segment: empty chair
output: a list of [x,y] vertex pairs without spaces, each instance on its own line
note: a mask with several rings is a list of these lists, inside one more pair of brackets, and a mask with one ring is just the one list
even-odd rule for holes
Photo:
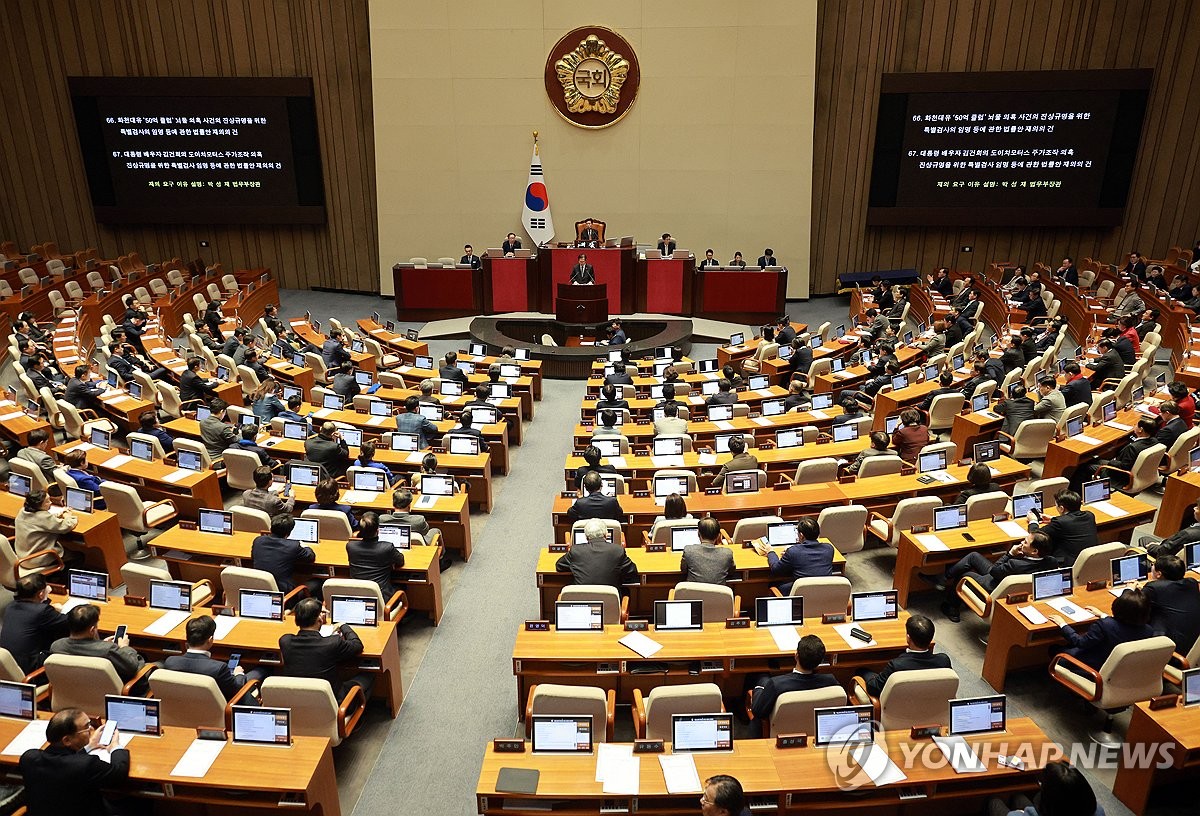
[[775,737],[781,734],[815,734],[815,708],[841,706],[847,703],[846,692],[840,685],[830,687],[800,691],[789,691],[779,695],[769,717],[769,722],[762,723],[764,737]]
[[686,685],[660,686],[654,689],[645,698],[639,689],[633,689],[633,716],[638,739],[672,739],[672,717],[676,714],[692,714],[715,713],[724,711],[720,687],[712,683],[698,683]]
[[1032,591],[1032,575],[1008,575],[989,592],[971,575],[964,576],[957,585],[956,592],[959,599],[982,619],[990,622],[996,603],[1011,594]]
[[318,520],[318,535],[320,539],[340,540],[344,541],[352,538],[354,534],[349,521],[345,513],[335,510],[324,510],[313,508],[302,511],[301,518]]
[[39,703],[48,697],[49,687],[44,683],[44,675],[40,668],[28,674],[23,671],[10,651],[4,648],[0,648],[0,680],[16,683],[31,683],[36,685],[35,698]]
[[901,500],[890,518],[886,518],[873,510],[867,531],[884,543],[894,548],[898,547],[900,533],[905,530],[909,530],[915,525],[933,525],[933,510],[943,505],[941,499],[934,497],[914,497]]
[[743,362],[742,367],[744,372],[757,372],[761,370],[763,361],[778,356],[779,344],[774,342],[761,342],[756,349],[754,354]]
[[[144,598],[150,598],[150,584],[151,580],[168,581],[175,580],[166,567],[156,567],[145,563],[127,562],[120,567],[120,572],[126,588],[126,595]],[[211,581],[203,579],[192,583],[191,602],[193,606],[204,606],[211,602],[215,594]]]
[[[8,537],[0,534],[0,583],[10,591],[15,590],[17,579],[37,572],[46,575],[61,572],[64,567],[60,554],[53,550],[39,550],[19,559]],[[35,564],[49,555],[51,562],[45,565],[25,566],[27,564]]]
[[746,542],[766,537],[769,525],[775,523],[782,523],[784,518],[773,515],[746,517],[739,519],[735,525],[732,536],[734,545],[739,546]]
[[946,441],[944,442],[936,441],[925,445],[918,452],[918,461],[920,456],[941,451],[946,452],[946,459],[948,464],[953,463],[955,459],[957,451],[957,447],[954,442]]
[[253,472],[261,463],[258,455],[250,451],[231,448],[225,451],[223,457],[223,463],[226,469],[227,484],[231,488],[242,491],[254,488]]
[[795,484],[815,484],[837,481],[839,463],[837,459],[830,457],[824,457],[802,461],[798,464],[793,480]]
[[167,271],[167,280],[170,285],[177,287],[185,284],[185,283],[182,273],[176,269],[171,269]]
[[149,680],[152,696],[163,701],[160,712],[160,725],[169,727],[202,728],[225,730],[231,727],[231,706],[241,703],[244,697],[258,685],[258,680],[249,679],[227,704],[215,678],[193,672],[159,669],[151,674]]
[[205,445],[199,441],[180,437],[173,440],[174,451],[178,452],[185,451],[193,453],[200,457],[200,460],[203,470],[213,469],[214,465],[214,461],[209,454]]
[[839,553],[846,554],[861,551],[864,546],[864,532],[869,516],[868,508],[861,505],[827,507],[822,509],[818,517],[818,524],[822,539],[828,540]]
[[224,274],[221,279],[221,284],[226,293],[232,294],[237,292],[238,288],[238,283],[235,277],[231,274]]
[[51,708],[55,711],[74,707],[89,712],[104,712],[104,695],[129,695],[136,685],[156,668],[154,664],[147,664],[127,683],[122,682],[113,664],[106,658],[50,654],[44,664],[51,691]]
[[658,522],[653,528],[653,535],[645,533],[645,543],[652,544],[671,544],[671,530],[676,527],[687,528],[696,528],[698,520],[694,518],[684,518],[682,519],[664,519]]
[[385,599],[378,583],[372,580],[335,577],[327,579],[322,585],[322,594],[327,599],[334,596],[348,596],[374,599],[379,609],[383,610],[383,617],[387,620],[400,621],[406,613],[408,607],[406,593],[402,590],[395,591],[390,598]]
[[178,387],[164,381],[156,381],[155,388],[158,394],[162,410],[171,417],[176,419],[181,418],[185,410],[181,399]]
[[740,597],[735,597],[732,589],[724,585],[684,581],[676,584],[669,594],[668,600],[702,600],[703,622],[722,622],[729,618],[738,616],[740,612]]
[[263,706],[291,709],[292,733],[301,736],[327,737],[334,747],[353,732],[365,709],[366,699],[360,686],[349,683],[347,693],[341,701],[337,700],[329,683],[322,678],[309,678],[275,676],[265,679],[260,687]]
[[216,283],[208,283],[206,286],[206,291],[210,301],[220,302],[222,299],[222,292]]
[[1126,545],[1120,542],[1112,542],[1094,545],[1081,550],[1072,567],[1072,583],[1076,586],[1084,585],[1092,581],[1108,581],[1112,578],[1111,565],[1111,560],[1126,554]]
[[1189,465],[1190,453],[1200,440],[1200,424],[1182,433],[1165,453],[1167,461],[1160,468],[1163,474],[1176,471]]
[[906,463],[897,455],[879,455],[865,458],[859,467],[857,474],[858,478],[869,478],[875,476],[895,474],[899,474]]
[[1053,419],[1029,419],[1019,424],[1015,436],[1010,436],[1001,431],[1001,451],[1019,460],[1041,459],[1045,457],[1049,443],[1053,438],[1057,425]]
[[966,503],[967,521],[988,520],[996,515],[1007,512],[1009,496],[1005,491],[995,491],[970,496]]
[[[818,617],[828,614],[844,614],[848,611],[852,589],[850,581],[843,576],[821,576],[796,579],[793,583],[789,595],[804,597],[804,617]],[[774,595],[780,595],[779,590],[772,588]]]
[[55,400],[55,405],[57,412],[61,417],[64,429],[68,437],[72,439],[86,439],[90,437],[91,429],[96,426],[110,433],[117,431],[116,425],[107,419],[101,418],[93,411],[89,409],[81,409],[64,400]]
[[563,601],[601,602],[603,606],[602,617],[604,625],[617,625],[625,622],[628,612],[628,597],[622,597],[615,587],[603,585],[574,584],[565,586],[560,591],[558,600]]
[[115,482],[105,481],[100,484],[100,491],[105,501],[107,509],[117,515],[120,527],[134,534],[139,550],[143,546],[142,539],[151,530],[177,518],[178,512],[175,504],[170,498],[148,504],[144,503],[136,489],[131,486]]
[[877,715],[884,730],[900,730],[907,731],[916,725],[948,722],[949,706],[948,701],[957,695],[959,680],[953,669],[936,668],[909,670],[892,674],[888,679],[878,700],[872,699],[867,694],[861,677],[854,677],[854,697],[862,703],[864,695],[875,706]]
[[933,398],[929,411],[928,428],[933,433],[948,430],[952,427],[954,418],[961,410],[965,400],[962,394],[956,393],[952,394],[941,394]]
[[615,690],[584,686],[543,683],[531,686],[527,700],[525,721],[527,738],[531,735],[532,717],[536,715],[582,715],[591,717],[593,740],[601,742],[611,741],[613,737],[613,728],[615,713]]
[[26,477],[30,480],[33,490],[45,492],[52,492],[50,483],[41,469],[36,465],[24,459],[13,458],[9,463],[12,472]]
[[232,529],[236,532],[246,532],[258,534],[269,532],[270,528],[270,517],[265,511],[242,506],[235,506],[231,508],[232,518]]
[[169,288],[164,280],[156,277],[149,281],[149,287],[153,295],[160,297],[168,295],[169,291]]

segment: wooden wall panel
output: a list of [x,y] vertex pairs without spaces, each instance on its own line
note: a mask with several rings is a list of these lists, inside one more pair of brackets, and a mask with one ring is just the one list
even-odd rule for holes
[[[1114,260],[1134,248],[1158,258],[1174,244],[1189,248],[1200,233],[1200,143],[1196,137],[1200,58],[1194,33],[1200,24],[1200,0],[907,0],[828,0],[819,6],[814,182],[812,216],[812,292],[833,292],[838,272],[915,267],[926,271],[941,265],[979,272],[992,260],[1053,262],[1068,254]],[[1025,228],[865,227],[880,78],[887,72],[1097,69],[1101,68],[1154,68],[1155,76],[1124,224],[1116,228]],[[973,245],[974,253],[960,254],[961,245]]]
[[[0,53],[0,101],[6,114],[5,135],[0,142],[0,240],[14,239],[23,248],[52,238],[63,252],[94,245],[110,258],[136,249],[147,262],[177,256],[223,262],[227,269],[268,266],[277,272],[282,286],[293,288],[321,287],[377,292],[378,240],[369,34],[367,0],[206,0],[202,2],[155,2],[151,0],[41,0],[35,3],[0,3],[0,28],[10,46]],[[144,227],[99,225],[93,218],[65,78],[73,76],[312,76],[313,80],[326,196],[327,224],[314,226],[169,225]],[[209,249],[199,249],[201,239],[211,242]]]

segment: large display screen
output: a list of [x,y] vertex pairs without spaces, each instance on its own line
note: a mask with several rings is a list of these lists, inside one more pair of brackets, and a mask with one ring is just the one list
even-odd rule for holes
[[324,193],[311,78],[155,78],[71,77],[68,81],[79,139],[96,219],[102,223],[324,223]]
[[1134,168],[1153,71],[1123,70],[967,73],[883,74],[867,218],[867,225],[1011,226],[1113,226],[1121,223]]

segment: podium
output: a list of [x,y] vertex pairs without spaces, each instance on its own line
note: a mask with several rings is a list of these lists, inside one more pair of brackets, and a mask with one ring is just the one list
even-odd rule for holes
[[578,285],[558,283],[555,310],[556,319],[561,323],[574,324],[600,324],[608,319],[608,294],[606,284]]

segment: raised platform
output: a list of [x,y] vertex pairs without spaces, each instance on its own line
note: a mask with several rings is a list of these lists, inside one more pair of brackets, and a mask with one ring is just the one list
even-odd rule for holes
[[[581,327],[560,323],[550,316],[509,317],[479,317],[470,322],[469,335],[472,340],[494,347],[517,346],[530,349],[531,358],[543,361],[542,376],[557,379],[588,379],[594,359],[607,353],[608,346],[580,345],[578,333]],[[677,348],[685,356],[690,352],[693,328],[691,320],[679,318],[629,319],[622,322],[630,341],[625,345],[634,357],[658,347],[669,346]],[[554,344],[542,343],[545,335],[553,339]]]

